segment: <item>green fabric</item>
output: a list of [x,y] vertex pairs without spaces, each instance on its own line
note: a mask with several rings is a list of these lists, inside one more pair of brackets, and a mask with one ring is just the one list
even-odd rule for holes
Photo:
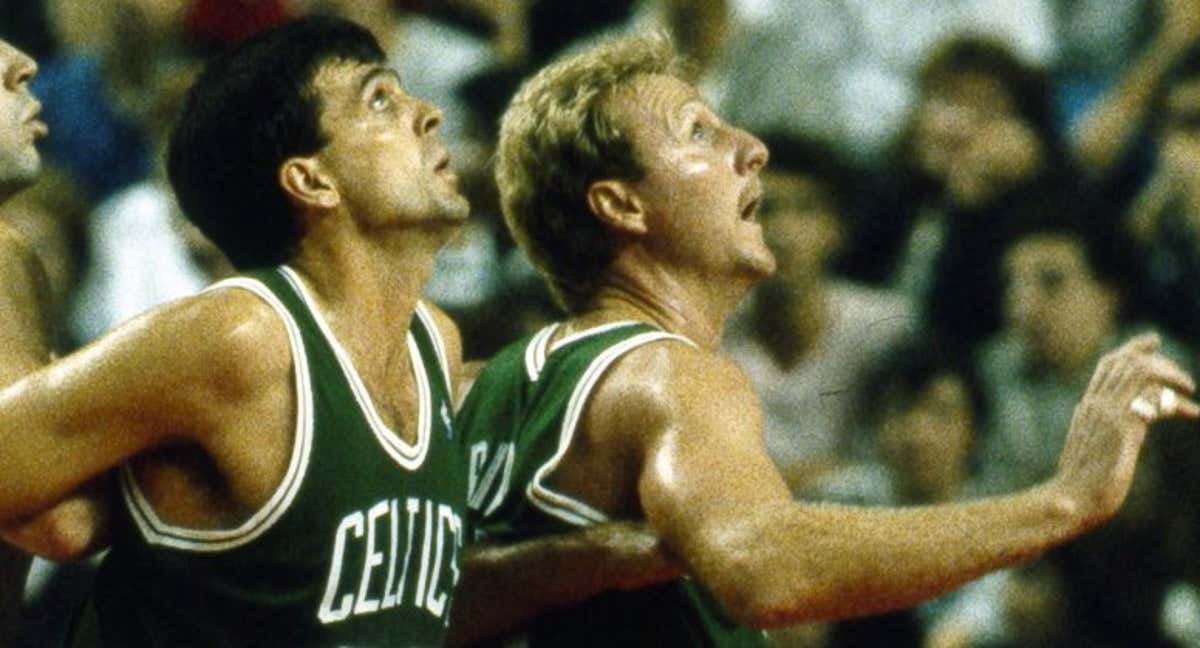
[[[603,513],[552,489],[544,481],[559,450],[568,446],[572,415],[581,413],[592,386],[609,365],[634,347],[663,340],[682,340],[644,324],[627,323],[616,327],[596,329],[582,336],[573,336],[551,350],[547,345],[553,326],[510,346],[495,357],[474,384],[456,421],[469,453],[469,507],[475,539],[506,542],[566,531],[606,520]],[[760,632],[731,623],[701,587],[686,579],[636,591],[607,593],[579,605],[545,614],[527,629],[530,647],[571,646],[741,647],[766,645]]]
[[311,385],[312,433],[306,463],[298,473],[291,501],[260,535],[221,543],[193,540],[185,547],[169,544],[192,536],[156,526],[148,533],[145,513],[134,505],[128,476],[123,477],[123,506],[113,548],[101,567],[94,598],[103,646],[441,646],[465,537],[465,459],[450,424],[451,400],[447,380],[436,350],[437,339],[419,313],[406,332],[418,351],[413,359],[428,442],[424,453],[407,459],[409,466],[385,451],[386,431],[382,440],[374,431],[332,346],[284,268],[250,276],[271,291],[291,315],[303,341],[304,363]]

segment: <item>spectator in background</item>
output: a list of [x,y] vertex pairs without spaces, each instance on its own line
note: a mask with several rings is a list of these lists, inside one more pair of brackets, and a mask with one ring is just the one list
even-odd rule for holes
[[886,282],[910,296],[918,308],[922,321],[940,338],[966,353],[1000,327],[1001,317],[997,299],[999,284],[994,263],[1007,238],[1007,228],[1031,201],[1074,185],[1068,155],[1056,128],[1045,71],[1025,63],[1001,42],[975,37],[957,37],[943,43],[926,62],[920,74],[920,97],[897,153],[895,175],[884,175],[890,186],[881,187],[865,210],[860,230],[842,268],[853,276]]
[[[1072,219],[1067,205],[1053,204],[1023,225],[1003,254],[1005,328],[982,348],[979,367],[993,411],[982,448],[980,494],[995,494],[1036,483],[1055,470],[1064,439],[1057,427],[1071,421],[1074,403],[1087,387],[1089,368],[1122,337],[1139,328],[1122,318],[1125,289],[1132,274],[1132,259],[1119,231],[1082,225]],[[1125,507],[1110,525],[1050,558],[1061,574],[1067,611],[1065,635],[1080,646],[1166,646],[1157,617],[1168,587],[1182,572],[1168,542],[1172,528],[1190,528],[1193,519],[1183,519],[1193,497],[1168,485],[1165,475],[1195,473],[1196,445],[1189,437],[1160,430],[1149,436],[1148,451]],[[1195,356],[1178,343],[1164,337],[1163,353],[1185,363]]]
[[[1095,115],[1097,105],[1111,95],[1115,86],[1120,84],[1122,75],[1131,68],[1130,64],[1147,45],[1147,39],[1153,37],[1156,19],[1170,18],[1169,13],[1173,7],[1189,4],[1193,0],[1051,0],[1055,28],[1054,53],[1050,66],[1054,80],[1057,111],[1063,124],[1070,129]],[[1160,7],[1169,15],[1155,10]]]
[[[915,506],[967,500],[974,496],[981,438],[989,408],[978,376],[968,359],[947,354],[948,346],[937,340],[913,340],[895,349],[868,374],[858,408],[875,442],[871,458],[845,471],[825,495],[838,503],[883,506]],[[1053,564],[1039,563],[1033,568],[1008,569],[985,577],[943,597],[908,610],[830,624],[824,631],[823,648],[851,648],[919,646],[934,648],[1060,646],[1064,628],[1060,601],[1061,580]],[[775,645],[786,647],[814,645],[801,642],[814,631],[806,627],[774,632]]]
[[[1085,228],[1070,220],[1068,205],[1048,201],[1039,213],[1030,212],[1031,222],[1020,225],[1011,243],[1002,250],[1001,271],[1005,288],[1001,302],[1006,326],[980,349],[980,371],[996,409],[989,431],[984,458],[984,491],[1001,492],[1038,482],[1053,471],[1062,439],[1057,427],[1069,423],[1074,403],[1087,385],[1088,374],[1096,359],[1130,331],[1131,325],[1122,319],[1125,290],[1135,268],[1119,233]],[[1182,362],[1190,357],[1180,345],[1166,338],[1163,351]]]
[[[1113,47],[1113,39],[1068,39],[1062,45],[1065,54],[1058,70],[1064,77],[1059,93],[1068,113],[1079,115],[1073,129],[1072,145],[1081,169],[1095,180],[1114,185],[1118,191],[1127,192],[1135,189],[1128,184],[1144,181],[1144,150],[1147,131],[1157,122],[1163,84],[1200,35],[1200,0],[1154,0],[1139,3],[1152,11],[1158,21],[1146,21],[1155,27],[1137,53],[1128,47]],[[1114,6],[1106,0],[1101,9],[1092,11],[1092,23],[1103,23],[1098,18],[1102,16],[1113,22],[1132,17],[1127,0]],[[1097,79],[1105,61],[1110,69],[1120,70],[1112,79]],[[1111,60],[1114,53],[1128,57]],[[1093,98],[1091,105],[1075,107]],[[1101,83],[1110,87],[1100,92]],[[1123,24],[1125,31],[1136,31]],[[1079,71],[1091,67],[1094,72]],[[1091,76],[1090,81],[1078,81]]]
[[733,0],[735,19],[727,55],[721,61],[721,74],[726,80],[720,101],[722,114],[756,132],[779,130],[794,133],[810,133],[837,142],[840,149],[861,161],[878,162],[902,128],[918,94],[916,79],[922,62],[937,44],[958,33],[979,33],[1005,43],[1024,60],[1043,65],[1053,59],[1055,28],[1051,0],[958,0],[951,2],[926,2],[910,0],[875,0],[870,2],[835,0]]
[[[863,503],[895,505],[926,505],[970,499],[978,463],[979,442],[988,411],[980,380],[967,359],[946,356],[946,347],[935,340],[917,342],[897,351],[869,380],[870,401],[863,404],[878,439],[877,456],[883,478],[863,481],[875,484],[876,494]],[[833,647],[890,645],[897,635],[912,645],[940,648],[975,646],[1060,646],[1063,613],[1051,594],[1060,588],[1057,573],[1047,565],[1032,570],[1021,568],[1005,570],[969,584],[951,594],[908,611],[885,617],[840,623],[831,634]]]
[[196,58],[178,53],[154,61],[153,79],[148,82],[142,102],[147,105],[143,124],[156,152],[154,173],[148,178],[125,187],[101,203],[87,220],[88,260],[69,312],[69,330],[77,344],[89,342],[126,320],[164,302],[198,292],[212,281],[233,274],[232,265],[183,215],[170,188],[163,162],[171,123],[200,64]]
[[[969,367],[946,358],[943,345],[935,340],[914,341],[896,348],[867,375],[858,404],[865,426],[874,433],[875,447],[871,460],[860,463],[853,471],[846,471],[832,494],[835,501],[869,505],[902,506],[952,502],[966,497],[976,443],[976,429],[984,411],[980,388]],[[995,596],[979,594],[997,589],[990,584],[998,577],[990,576],[947,597],[910,610],[838,623],[830,627],[827,648],[853,648],[883,645],[899,647],[923,645],[930,627],[955,624],[955,634],[979,637],[997,627]],[[976,615],[964,614],[961,609],[970,608]],[[966,591],[975,592],[970,599],[963,598]]]
[[970,483],[976,467],[978,432],[986,418],[986,402],[978,379],[969,363],[946,357],[943,346],[935,340],[921,340],[897,349],[872,373],[861,404],[877,437],[876,455],[886,472],[885,488],[874,503],[909,505],[950,502],[968,497]]
[[846,205],[855,180],[851,170],[831,150],[816,141],[778,135],[764,138],[772,157],[764,178],[764,193],[761,214],[765,237],[778,261],[778,273],[755,289],[746,305],[729,324],[723,346],[747,374],[763,406],[765,439],[769,453],[795,495],[815,495],[829,472],[850,461],[858,435],[854,425],[865,374],[914,330],[912,311],[901,295],[852,282],[835,275],[830,268],[846,234]]
[[141,10],[154,10],[157,4],[160,14],[171,12],[173,4],[176,11],[182,10],[188,38],[200,45],[215,49],[224,48],[266,28],[281,23],[291,15],[290,6],[304,3],[297,0],[254,0],[250,2],[239,0],[132,0]]
[[[1196,289],[1200,279],[1200,42],[1199,38],[1178,60],[1164,80],[1154,102],[1151,120],[1157,145],[1157,165],[1154,176],[1147,185],[1129,216],[1129,228],[1137,242],[1143,261],[1143,273],[1132,296],[1137,314],[1161,322],[1178,335],[1194,350],[1200,343],[1200,296]],[[1194,557],[1200,544],[1200,496],[1192,488],[1177,488],[1173,499],[1180,506],[1172,539],[1174,554]],[[1166,465],[1166,482],[1173,484],[1193,484],[1200,481],[1200,445],[1194,442],[1192,433],[1169,437],[1173,445],[1165,455],[1178,459]],[[1184,561],[1176,576],[1190,582],[1188,596],[1196,597],[1195,584],[1200,582],[1200,565],[1194,559]]]
[[706,72],[713,71],[725,49],[733,27],[733,10],[734,0],[658,0],[660,19],[670,31],[681,54],[698,66],[702,77]]
[[1200,39],[1176,63],[1161,85],[1152,117],[1157,145],[1156,169],[1129,215],[1128,225],[1145,258],[1145,275],[1139,292],[1134,296],[1138,301],[1136,306],[1149,317],[1162,321],[1178,334],[1193,344],[1200,342],[1200,296],[1194,288],[1200,277]]

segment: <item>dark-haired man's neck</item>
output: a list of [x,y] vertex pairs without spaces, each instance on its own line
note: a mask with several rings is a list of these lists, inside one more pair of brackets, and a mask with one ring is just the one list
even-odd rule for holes
[[448,237],[447,233],[416,228],[389,232],[381,237],[363,238],[352,227],[324,226],[318,223],[314,227],[323,231],[305,237],[295,257],[289,264],[305,279],[335,331],[339,328],[334,322],[346,322],[356,330],[379,329],[385,338],[390,333],[397,344],[404,344],[404,337],[394,333],[405,330],[432,270],[434,257]]

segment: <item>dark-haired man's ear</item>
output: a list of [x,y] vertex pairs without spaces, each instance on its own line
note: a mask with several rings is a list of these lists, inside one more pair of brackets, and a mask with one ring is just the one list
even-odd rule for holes
[[626,183],[618,180],[599,180],[590,185],[586,195],[589,208],[600,221],[610,228],[618,232],[637,234],[644,234],[647,230],[645,209],[642,202]]
[[284,161],[279,170],[279,181],[285,193],[293,204],[301,208],[320,209],[332,209],[340,203],[340,195],[331,177],[324,173],[319,162],[312,157],[294,157]]

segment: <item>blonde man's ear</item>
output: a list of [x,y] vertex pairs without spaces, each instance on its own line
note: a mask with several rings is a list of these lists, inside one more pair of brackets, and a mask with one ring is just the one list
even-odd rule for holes
[[590,211],[608,228],[617,232],[633,234],[642,234],[646,232],[646,215],[642,201],[624,182],[617,180],[601,180],[592,183],[588,188],[586,196]]

